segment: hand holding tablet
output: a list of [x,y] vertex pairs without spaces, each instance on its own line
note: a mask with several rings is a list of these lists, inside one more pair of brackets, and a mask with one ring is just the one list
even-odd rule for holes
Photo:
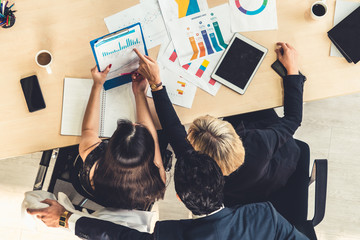
[[240,34],[236,33],[230,42],[227,48],[220,59],[212,74],[212,78],[233,90],[243,95],[251,81],[262,62],[268,50],[264,47]]

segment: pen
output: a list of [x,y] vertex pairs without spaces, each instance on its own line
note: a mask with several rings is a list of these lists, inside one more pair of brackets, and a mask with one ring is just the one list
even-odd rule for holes
[[15,4],[14,2],[8,9],[10,10]]
[[4,15],[0,13],[0,16],[4,18],[5,18],[5,15]]

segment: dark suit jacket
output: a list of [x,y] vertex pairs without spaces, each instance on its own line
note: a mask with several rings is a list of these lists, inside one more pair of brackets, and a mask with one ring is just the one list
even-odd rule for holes
[[[245,128],[235,129],[242,139],[245,150],[245,162],[240,168],[227,177],[225,177],[224,200],[225,206],[233,206],[239,204],[258,202],[265,201],[269,195],[281,187],[284,186],[290,176],[295,170],[299,156],[299,150],[292,136],[300,125],[302,118],[303,90],[304,76],[298,75],[293,75],[284,77],[284,117],[268,120],[265,119],[262,124],[245,125]],[[165,134],[167,136],[177,158],[180,158],[186,151],[193,148],[186,139],[187,135],[184,127],[181,123],[172,105],[164,87],[163,89],[152,93],[157,114]]]
[[291,225],[279,214],[276,211],[270,203],[259,203],[229,208],[225,208],[214,214],[203,218],[182,220],[164,221],[157,222],[153,234],[145,233],[106,221],[83,217],[77,220],[75,227],[75,234],[80,237],[86,239],[94,239],[113,240],[117,239],[146,240],[225,240],[244,239],[248,240],[253,239],[264,239],[268,240],[275,239],[308,239]]

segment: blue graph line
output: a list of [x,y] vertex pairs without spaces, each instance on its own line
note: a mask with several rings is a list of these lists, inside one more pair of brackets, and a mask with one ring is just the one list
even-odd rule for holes
[[206,30],[203,30],[201,31],[203,38],[204,39],[208,54],[210,55],[210,54],[214,53],[213,49],[212,48],[208,37],[207,32]]
[[214,33],[210,33],[210,35],[209,33],[211,41],[213,45],[213,46],[217,52],[223,51],[222,50],[222,49],[218,44]]

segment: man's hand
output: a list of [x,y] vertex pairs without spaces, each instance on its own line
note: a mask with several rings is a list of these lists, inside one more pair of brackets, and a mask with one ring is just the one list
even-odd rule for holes
[[104,71],[100,72],[98,70],[97,66],[93,67],[91,70],[92,77],[94,82],[94,85],[101,85],[101,87],[104,83],[112,65],[110,64]]
[[135,48],[134,47],[134,52],[138,55],[139,59],[139,67],[137,71],[140,74],[149,81],[150,84],[157,84],[161,82],[160,77],[160,73],[158,65],[156,61],[150,57],[145,55],[143,55]]
[[46,200],[40,202],[45,203],[49,205],[49,207],[40,209],[27,209],[27,212],[32,215],[36,215],[36,217],[43,221],[48,227],[59,227],[59,221],[61,214],[63,214],[66,210],[63,206],[56,201],[54,200],[48,199],[44,199]]
[[287,43],[279,42],[278,41],[277,46],[278,47],[275,51],[279,60],[284,66],[286,68],[288,76],[289,75],[298,75],[299,73],[298,60],[298,56],[297,52],[294,48],[294,47]]

